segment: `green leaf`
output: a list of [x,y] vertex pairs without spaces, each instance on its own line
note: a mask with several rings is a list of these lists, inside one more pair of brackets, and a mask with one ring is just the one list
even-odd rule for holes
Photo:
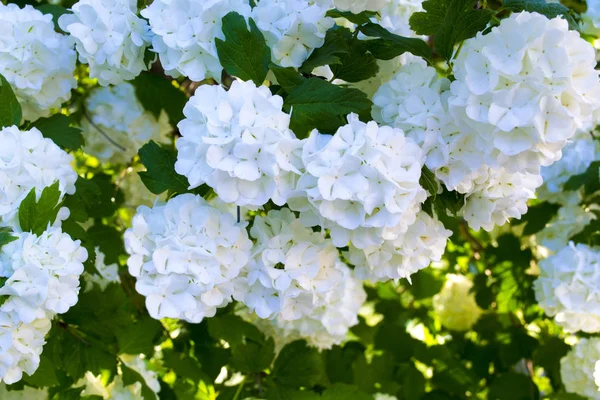
[[321,396],[313,391],[292,389],[280,386],[276,386],[272,389],[268,391],[268,400],[320,400]]
[[372,18],[376,16],[377,12],[365,10],[357,14],[353,14],[352,12],[346,11],[342,11],[335,9],[332,10],[329,10],[325,15],[332,18],[344,18],[349,21],[353,23],[358,25],[362,25],[370,22]]
[[19,207],[19,221],[22,231],[27,232],[31,232],[37,235],[42,234],[46,229],[48,225],[54,223],[61,205],[59,202],[61,195],[59,188],[59,183],[57,180],[53,185],[44,188],[38,201],[36,201],[36,193],[35,188],[30,191]]
[[422,373],[412,364],[409,364],[408,368],[402,373],[404,380],[402,388],[404,394],[403,398],[407,400],[417,400],[421,399],[425,392],[426,380]]
[[[503,374],[494,379],[490,386],[488,397],[489,400],[529,400],[533,398],[538,398],[539,392],[536,386],[528,376],[514,372],[509,372],[504,374]],[[537,393],[537,396],[532,396]]]
[[225,37],[225,41],[218,38],[215,39],[217,50],[221,64],[227,73],[245,81],[252,80],[257,86],[262,85],[268,72],[271,59],[271,52],[265,41],[265,38],[252,19],[249,19],[250,30],[248,30],[245,18],[236,12],[229,12],[222,20],[222,29]]
[[97,222],[97,223],[87,230],[87,239],[100,249],[101,252],[106,256],[104,261],[106,265],[118,263],[119,261],[119,256],[125,254],[124,244],[122,236],[124,235],[114,227],[102,224]]
[[560,207],[559,205],[547,202],[544,202],[530,207],[525,215],[520,220],[515,220],[514,224],[526,223],[523,233],[524,236],[530,236],[542,230],[552,219],[557,213]]
[[317,129],[322,133],[333,133],[341,126],[346,124],[346,116],[350,113],[356,113],[360,115],[369,115],[372,104],[365,94],[359,90],[337,86],[318,78],[310,78],[294,89],[285,100],[284,107],[286,111],[291,113],[291,128],[299,138],[307,137],[309,132],[313,129]]
[[550,337],[548,340],[537,348],[533,355],[533,359],[534,365],[543,367],[545,372],[552,381],[553,387],[557,388],[561,386],[560,360],[567,354],[571,347],[560,338],[556,337]]
[[52,19],[54,23],[56,32],[57,31],[62,33],[66,33],[61,30],[58,24],[58,20],[62,15],[67,14],[71,14],[72,12],[63,7],[59,5],[53,4],[41,4],[35,8],[44,14],[48,14],[52,15]]
[[184,193],[188,192],[189,183],[185,177],[176,173],[174,166],[176,159],[175,152],[161,147],[152,140],[141,148],[138,153],[142,162],[148,171],[138,173],[149,191],[157,195],[167,191],[175,193]]
[[271,363],[274,358],[275,354],[274,350],[275,346],[273,338],[263,339],[260,341],[255,341],[249,338],[246,338],[243,343],[232,346],[231,363],[232,367],[243,373],[255,373],[260,372],[270,367]]
[[341,57],[348,53],[347,43],[345,38],[339,34],[340,29],[335,27],[327,31],[325,38],[324,43],[321,47],[314,50],[309,57],[300,68],[300,72],[306,73],[310,73],[317,67],[326,65],[341,64]]
[[81,177],[79,177],[75,183],[76,190],[74,194],[66,196],[64,204],[70,211],[70,219],[80,222],[85,222],[90,218],[89,213],[100,206],[101,191],[99,186],[92,181]]
[[333,74],[334,78],[343,80],[347,82],[359,82],[375,76],[379,70],[376,58],[372,54],[368,53],[368,47],[367,42],[360,41],[353,37],[352,33],[346,27],[336,30],[336,34],[342,37],[346,42],[347,53],[340,55],[340,63],[332,64],[330,67]]
[[356,359],[364,354],[365,346],[359,342],[352,341],[345,343],[344,347],[335,346],[330,350],[325,353],[326,371],[330,382],[334,383],[338,382],[343,383],[353,383],[352,365]]
[[281,351],[275,361],[272,374],[273,380],[280,385],[298,388],[299,387],[311,387],[320,382],[324,376],[324,368],[322,359],[319,353],[316,349],[307,347],[306,342],[301,340],[286,345]]
[[379,25],[374,23],[368,23],[358,29],[366,36],[380,38],[364,41],[368,49],[377,59],[386,60],[390,60],[406,52],[409,52],[426,60],[432,60],[432,52],[427,43],[420,39],[403,37],[392,33]]
[[362,391],[356,386],[340,383],[336,383],[330,387],[322,394],[321,399],[324,400],[345,400],[349,399],[356,400],[372,400],[373,396]]
[[13,237],[13,232],[12,228],[8,227],[0,227],[0,249],[5,245],[14,241],[18,239],[18,237],[14,236]]
[[593,219],[589,224],[585,226],[583,230],[578,233],[570,238],[573,242],[578,243],[582,243],[586,244],[590,246],[595,246],[600,245],[600,219]]
[[548,3],[544,0],[503,0],[503,7],[515,12],[527,11],[528,12],[536,12],[545,16],[550,19],[560,16],[568,21],[570,29],[578,30],[579,28],[576,18],[578,18],[577,14],[572,10],[565,6],[559,3]]
[[444,283],[442,279],[440,279],[436,276],[434,274],[430,268],[419,270],[419,271],[411,276],[412,285],[411,286],[411,291],[416,299],[419,300],[432,297],[440,291]]
[[135,88],[136,96],[144,108],[152,113],[158,119],[163,108],[168,116],[172,127],[184,118],[183,109],[187,101],[187,97],[183,91],[173,85],[172,81],[163,77],[155,75],[149,72],[143,72],[131,82]]
[[79,149],[84,145],[84,141],[81,129],[71,126],[69,118],[62,114],[56,114],[48,118],[41,118],[34,122],[32,126],[40,130],[43,136],[50,139],[60,147],[68,151],[74,151]]
[[423,3],[424,12],[418,12],[413,14],[410,18],[410,26],[419,35],[435,35],[435,48],[437,52],[448,61],[451,60],[454,50],[454,46],[463,41],[474,36],[485,28],[493,15],[493,11],[489,10],[475,9],[476,0],[428,0]]
[[156,399],[156,394],[149,388],[145,379],[138,372],[122,363],[121,363],[120,367],[122,372],[123,385],[128,386],[137,382],[140,382],[142,386],[142,390],[141,395],[144,400]]
[[593,161],[590,165],[583,173],[576,175],[570,177],[568,181],[564,184],[563,189],[567,191],[571,191],[578,190],[583,186],[584,188],[584,192],[586,195],[590,195],[600,189],[600,161]]
[[154,342],[157,337],[162,331],[162,327],[159,321],[149,318],[143,318],[128,326],[124,329],[117,331],[117,335],[116,335],[119,347],[119,354],[130,354],[134,355],[142,353],[151,356],[154,351]]
[[271,64],[270,68],[277,80],[277,82],[285,91],[289,93],[296,87],[303,83],[307,79],[299,73],[292,67],[282,67],[275,64]]
[[7,81],[4,76],[0,74],[0,127],[20,126],[22,117],[22,109],[10,85]]
[[23,376],[23,381],[29,386],[37,387],[38,388],[54,386],[60,384],[56,375],[55,368],[50,359],[46,356],[43,353],[40,357],[40,363],[38,368],[33,375],[30,376],[25,374]]

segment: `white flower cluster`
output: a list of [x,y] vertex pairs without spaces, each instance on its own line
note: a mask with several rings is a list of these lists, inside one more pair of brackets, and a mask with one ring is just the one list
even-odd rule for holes
[[571,176],[577,175],[585,172],[593,161],[600,159],[600,144],[587,132],[577,134],[570,143],[566,145],[562,152],[562,158],[550,166],[542,168],[541,174],[544,180],[544,184],[538,191],[538,198],[547,201],[566,205],[574,202],[578,202],[578,197],[569,192],[565,193],[563,190],[563,186]]
[[557,252],[567,246],[570,238],[583,230],[590,222],[596,218],[595,214],[591,210],[576,204],[567,203],[559,208],[556,216],[540,231],[535,236],[535,240],[537,244],[553,252]]
[[440,261],[445,249],[447,240],[453,232],[445,229],[442,223],[422,211],[417,214],[415,222],[407,227],[400,225],[386,231],[386,240],[379,244],[360,249],[351,244],[348,254],[348,258],[355,266],[355,277],[374,282],[403,278],[410,279],[410,275],[428,266],[433,261]]
[[313,50],[323,45],[326,31],[334,25],[333,19],[325,16],[328,6],[318,4],[311,0],[259,0],[253,9],[251,16],[265,37],[267,45],[271,48],[274,62],[284,67],[300,67],[305,60],[309,57]]
[[55,31],[51,14],[44,14],[27,4],[22,10],[16,4],[0,5],[0,68],[0,72],[12,86],[23,110],[23,115],[26,120],[33,121],[43,116],[49,115],[50,109],[58,107],[70,98],[72,89],[76,87],[76,81],[73,75],[76,63],[76,54],[73,48],[73,43],[72,39]]
[[101,252],[99,247],[95,247],[95,267],[98,274],[85,272],[83,274],[86,283],[85,288],[85,292],[93,289],[94,285],[97,285],[101,290],[105,290],[110,283],[120,283],[121,281],[118,272],[118,267],[117,263],[106,265],[105,260],[105,254]]
[[256,318],[256,314],[252,313],[247,309],[240,310],[239,314],[256,325],[263,333],[274,338],[276,347],[279,350],[292,341],[300,339],[306,340],[309,345],[321,349],[327,349],[343,342],[346,338],[349,328],[358,324],[358,313],[361,306],[366,300],[366,294],[362,286],[361,281],[353,277],[349,268],[343,264],[337,267],[343,273],[331,292],[319,296],[319,306],[310,306],[310,312],[296,319],[284,319],[281,314],[270,320]]
[[293,320],[312,315],[317,307],[322,307],[327,300],[327,295],[333,292],[343,277],[343,264],[340,260],[338,251],[329,239],[307,227],[288,209],[270,211],[265,217],[257,216],[254,220],[250,234],[257,240],[252,252],[254,259],[249,264],[246,272],[238,282],[234,297],[245,304],[261,318],[272,318],[277,315],[282,321]]
[[201,81],[208,78],[213,78],[220,81],[222,70],[217,54],[215,38],[224,39],[222,31],[222,18],[232,10],[245,17],[249,16],[251,11],[248,0],[157,0],[141,12],[142,16],[148,19],[152,31],[155,35],[152,39],[152,51],[158,53],[161,64],[167,74],[176,77],[182,75],[194,81]]
[[11,225],[14,229],[18,227],[17,216],[18,208],[21,202],[34,187],[38,197],[44,188],[58,181],[61,195],[74,194],[77,175],[70,165],[74,158],[62,150],[51,140],[43,137],[40,131],[36,128],[26,131],[20,131],[17,127],[13,126],[0,129],[0,190],[0,226]]
[[555,321],[568,332],[574,332],[581,331],[589,333],[600,332],[600,283],[597,278],[600,274],[600,252],[583,244],[576,245],[572,243],[555,254],[539,262],[540,276],[534,283],[536,298],[540,306],[548,316],[555,317]]
[[383,27],[389,31],[395,34],[406,37],[412,37],[416,35],[410,27],[409,20],[412,15],[417,12],[423,11],[422,4],[423,0],[387,0],[387,4],[378,10],[378,14],[376,18],[377,22]]
[[370,244],[367,237],[375,235],[376,244],[383,242],[384,230],[399,227],[407,227],[413,223],[427,194],[419,182],[425,155],[412,139],[406,138],[402,130],[378,125],[372,121],[368,123],[361,122],[356,114],[349,114],[348,124],[342,127],[332,136],[313,131],[303,147],[302,158],[305,171],[298,181],[295,194],[289,206],[304,212],[311,212],[324,220],[321,225],[330,229],[334,244],[338,247],[345,247],[350,240],[356,247],[363,248]]
[[349,11],[355,14],[365,11],[378,11],[382,9],[386,4],[395,0],[333,0],[334,7],[342,11]]
[[572,348],[568,354],[561,359],[560,366],[561,379],[567,392],[574,393],[591,400],[600,400],[600,392],[594,381],[595,366],[600,357],[600,338],[595,338],[587,339],[583,338]]
[[130,256],[127,262],[130,274],[137,278],[136,290],[146,298],[146,304],[151,317],[158,319],[165,317],[184,319],[191,322],[199,322],[205,317],[213,316],[218,308],[227,305],[231,300],[234,289],[233,281],[248,262],[252,245],[242,224],[236,224],[233,215],[221,211],[207,204],[201,197],[190,194],[185,194],[173,198],[163,205],[156,205],[152,208],[140,206],[132,222],[132,227],[125,232],[125,247]]
[[[512,217],[518,218],[527,210],[526,202],[535,196],[535,189],[541,185],[540,168],[560,159],[562,149],[579,128],[589,126],[597,114],[600,88],[593,51],[575,32],[568,30],[567,22],[559,18],[549,20],[538,13],[514,13],[486,36],[480,35],[464,42],[462,49],[454,64],[455,81],[451,84],[447,79],[438,77],[435,70],[421,61],[404,65],[392,80],[381,87],[374,97],[373,118],[381,123],[401,128],[427,152],[426,164],[449,189],[465,194],[466,204],[464,214],[471,227],[489,230]],[[526,32],[517,39],[513,40],[513,32]]]
[[447,279],[441,291],[433,297],[433,307],[435,312],[443,326],[450,330],[461,331],[467,331],[476,323],[482,313],[475,300],[474,293],[470,292],[473,285],[472,281],[463,275],[447,274]]
[[146,110],[137,99],[134,86],[126,82],[116,86],[99,88],[93,90],[86,102],[86,115],[82,118],[81,123],[85,138],[85,145],[83,149],[86,153],[104,162],[127,163],[136,155],[140,147],[151,140],[158,142],[167,142],[167,135],[171,130],[166,112],[162,111],[158,121],[151,112]]
[[80,241],[73,241],[70,236],[64,233],[58,228],[50,228],[39,236],[31,233],[14,233],[17,240],[3,246],[0,252],[0,276],[4,281],[0,294],[4,301],[0,307],[0,379],[7,383],[13,383],[21,380],[23,372],[32,375],[39,365],[42,348],[45,342],[44,337],[50,328],[50,321],[54,315],[64,313],[77,302],[79,290],[79,278],[84,269],[83,263],[87,258],[87,251],[80,245]]
[[200,86],[184,108],[185,119],[180,122],[178,126],[182,136],[177,142],[178,153],[175,168],[178,173],[187,177],[192,189],[204,183],[213,188],[223,201],[241,206],[259,207],[271,199],[278,205],[284,205],[300,173],[302,144],[289,128],[290,116],[282,111],[283,99],[279,96],[273,96],[266,86],[257,87],[251,82],[234,81],[228,92],[219,86]]
[[80,0],[71,7],[72,13],[63,14],[59,19],[59,25],[63,31],[70,33],[75,40],[80,61],[90,65],[90,78],[97,78],[100,85],[104,86],[120,84],[124,81],[133,79],[148,67],[144,64],[144,56],[146,48],[150,46],[152,36],[147,22],[137,16],[137,2],[130,0]]

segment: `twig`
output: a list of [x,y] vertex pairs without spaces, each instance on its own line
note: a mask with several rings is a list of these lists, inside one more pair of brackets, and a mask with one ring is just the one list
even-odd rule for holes
[[91,347],[91,344],[87,341],[85,340],[81,337],[77,335],[69,329],[69,324],[63,321],[59,321],[58,323],[61,328],[62,328],[68,333],[79,341],[85,344],[86,346]]
[[83,112],[83,115],[90,124],[110,143],[122,151],[126,151],[126,148],[125,148],[120,145],[115,141],[108,136],[101,128],[96,125],[86,112]]

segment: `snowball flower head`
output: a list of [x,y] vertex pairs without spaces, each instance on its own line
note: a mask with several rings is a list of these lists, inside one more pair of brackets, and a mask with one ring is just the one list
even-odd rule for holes
[[[425,155],[412,139],[406,138],[402,130],[384,126],[379,126],[374,122],[365,123],[359,120],[357,115],[351,113],[348,118],[348,124],[342,127],[332,136],[313,131],[304,147],[302,157],[306,172],[300,177],[297,186],[297,191],[307,198],[308,204],[318,215],[348,230],[353,230],[360,227],[381,229],[398,225],[403,219],[414,220],[422,202],[426,199],[426,192],[419,183]],[[335,244],[341,247],[345,245],[336,240],[332,232]],[[301,204],[294,204],[295,209],[301,208]]]
[[539,263],[541,274],[534,284],[536,298],[541,308],[568,332],[574,332],[581,331],[589,333],[600,332],[600,283],[597,278],[600,274],[600,252],[583,244],[571,244]]
[[271,198],[277,205],[284,205],[301,172],[302,165],[301,154],[302,144],[289,128],[290,116],[282,111],[283,99],[279,96],[273,96],[266,86],[257,87],[253,82],[234,81],[228,92],[219,86],[201,85],[183,109],[186,117],[178,126],[182,136],[177,142],[178,153],[175,170],[189,179],[191,189],[204,183],[213,188],[223,201],[241,206],[262,206]]
[[40,131],[36,128],[26,131],[20,131],[17,127],[13,126],[0,129],[0,180],[0,226],[10,225],[14,228],[18,227],[17,215],[19,205],[31,190],[35,189],[37,196],[41,195],[42,190],[58,181],[58,188],[62,195],[74,193],[77,175],[70,165],[73,157],[60,148],[51,140],[43,137]]
[[75,88],[77,84],[73,75],[76,63],[76,54],[73,48],[73,40],[69,37],[56,32],[52,20],[52,14],[43,14],[29,5],[21,9],[16,4],[0,5],[0,68],[0,72],[11,85],[23,109],[23,116],[26,120],[33,121],[43,116],[48,116],[51,108],[57,108],[71,97],[71,89]]
[[451,112],[456,116],[460,129],[473,129],[482,140],[478,150],[483,154],[488,165],[500,165],[512,172],[521,171],[538,174],[540,166],[548,166],[560,158],[562,149],[578,129],[590,125],[600,106],[600,85],[593,47],[579,36],[577,32],[568,29],[567,21],[559,17],[550,20],[537,13],[522,12],[513,14],[485,35],[478,33],[476,37],[465,41],[461,51],[454,63],[454,72],[456,80],[452,83],[449,101]]
[[132,80],[147,68],[144,61],[145,49],[150,46],[152,36],[147,22],[136,15],[137,9],[136,2],[129,0],[80,0],[71,7],[72,13],[62,15],[59,19],[59,27],[75,38],[80,61],[90,65],[90,78],[97,78],[100,85],[104,86],[121,84],[124,80]]
[[569,353],[560,360],[560,367],[561,379],[567,392],[578,394],[592,400],[600,400],[600,392],[594,380],[595,365],[600,358],[600,339],[596,338],[584,339],[579,339],[579,342],[573,347]]
[[234,296],[262,318],[271,318],[277,315],[283,320],[295,320],[310,314],[326,300],[326,294],[332,290],[344,276],[343,270],[345,266],[340,262],[338,251],[330,240],[325,238],[322,234],[304,226],[289,209],[271,210],[265,217],[256,216],[250,234],[257,240],[252,252],[255,257],[241,278]]
[[463,275],[447,274],[446,281],[441,291],[433,299],[433,307],[443,326],[450,330],[459,331],[468,331],[477,322],[482,312],[475,300],[474,294],[469,292],[473,285],[472,281]]
[[272,49],[274,62],[284,67],[300,67],[305,60],[309,57],[313,50],[323,45],[326,31],[334,25],[333,19],[325,16],[328,7],[320,5],[314,1],[304,0],[260,0],[252,10],[251,16],[265,36],[267,45]]
[[351,244],[348,256],[349,260],[356,266],[354,272],[357,278],[377,282],[405,278],[410,279],[410,275],[428,266],[434,261],[440,261],[445,249],[447,241],[452,232],[444,228],[443,223],[422,211],[417,214],[415,222],[405,228],[397,227],[384,231],[387,238],[381,245],[372,245],[362,249],[360,249]]
[[412,15],[417,12],[423,11],[422,4],[423,0],[387,0],[385,5],[378,10],[378,15],[375,20],[383,27],[395,34],[406,37],[413,37],[417,36],[410,27],[409,20]]
[[216,309],[229,303],[234,290],[233,281],[248,262],[252,245],[242,224],[236,223],[234,216],[210,206],[201,197],[190,194],[185,194],[173,198],[163,205],[156,205],[152,208],[144,206],[139,207],[132,221],[132,227],[125,232],[125,247],[130,256],[127,262],[130,274],[137,278],[136,290],[146,298],[146,305],[151,316],[157,319],[166,317],[184,319],[190,322],[199,322],[205,317],[214,316]]
[[218,59],[215,38],[224,39],[222,31],[222,18],[230,12],[234,11],[245,17],[250,16],[250,8],[248,0],[159,0],[154,2],[140,13],[149,20],[151,30],[155,35],[152,39],[152,51],[158,53],[161,64],[167,74],[176,77],[183,75],[197,82],[210,78],[220,80],[223,69]]
[[336,9],[343,11],[349,11],[355,14],[357,14],[363,11],[378,11],[384,7],[391,0],[333,0],[333,4]]
[[133,85],[125,83],[112,87],[98,88],[93,90],[86,102],[86,117],[82,118],[81,124],[85,137],[84,151],[104,162],[127,163],[136,155],[139,149],[150,140],[166,143],[168,142],[167,134],[171,131],[167,114],[163,111],[157,120],[150,111],[146,111],[137,99]]

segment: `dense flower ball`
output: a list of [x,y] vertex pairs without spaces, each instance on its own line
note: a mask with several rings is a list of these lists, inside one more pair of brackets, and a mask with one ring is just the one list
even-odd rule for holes
[[77,302],[79,290],[79,279],[84,269],[83,263],[87,258],[87,251],[81,246],[79,241],[73,241],[70,236],[55,228],[51,228],[38,236],[31,233],[13,233],[17,240],[2,246],[0,253],[0,276],[6,281],[0,290],[0,294],[5,300],[0,307],[0,380],[10,384],[22,379],[22,373],[33,374],[38,367],[45,336],[50,328],[50,320],[56,313],[64,313]]
[[540,276],[534,283],[536,298],[541,308],[568,332],[574,332],[581,331],[589,333],[600,332],[600,283],[597,278],[600,274],[600,252],[583,244],[571,244],[539,263],[540,271]]
[[[297,189],[309,202],[302,207],[303,198],[295,198],[293,207],[304,211],[312,209],[316,214],[346,230],[354,230],[358,228],[392,228],[405,221],[411,224],[427,195],[425,190],[419,185],[424,158],[422,151],[411,139],[406,138],[402,130],[378,125],[372,121],[368,123],[361,122],[354,113],[348,117],[348,124],[340,128],[333,136],[320,134],[316,130],[312,132],[304,147],[302,157],[306,172],[298,180]],[[335,237],[339,233],[334,229],[331,234],[337,247],[342,247],[347,245]]]
[[578,394],[592,400],[596,400],[600,399],[600,392],[594,381],[595,366],[600,357],[600,338],[595,338],[587,339],[583,338],[577,343],[566,356],[561,359],[560,365],[561,379],[567,392]]
[[209,205],[201,197],[190,194],[185,194],[173,198],[163,205],[155,205],[152,209],[145,206],[139,207],[132,221],[132,227],[125,232],[125,247],[130,256],[127,262],[130,274],[137,278],[136,290],[146,298],[146,304],[151,317],[158,319],[166,317],[184,319],[191,322],[199,322],[205,317],[213,316],[218,308],[227,305],[231,300],[234,288],[233,281],[248,262],[252,244],[248,238],[243,224],[237,224],[233,215],[223,212]]
[[562,149],[579,128],[583,128],[591,124],[600,106],[600,82],[596,65],[594,49],[574,31],[568,29],[567,21],[559,17],[549,20],[545,16],[535,13],[522,12],[513,14],[485,35],[478,33],[476,37],[466,41],[454,63],[454,73],[456,80],[452,82],[449,102],[451,111],[457,120],[461,130],[473,130],[480,140],[478,150],[484,155],[486,164],[502,166],[512,172],[520,171],[538,174],[541,166],[548,166],[560,158]]
[[326,31],[334,25],[333,19],[325,16],[328,7],[322,6],[311,0],[260,0],[252,10],[251,16],[264,35],[268,46],[272,49],[273,61],[284,67],[300,67],[305,60],[309,57],[313,50],[323,45]]
[[391,0],[333,0],[334,7],[342,11],[349,11],[355,14],[365,11],[378,11],[384,7]]
[[474,294],[469,292],[473,285],[472,281],[462,275],[448,274],[447,279],[441,291],[433,299],[433,307],[443,326],[450,330],[461,331],[468,331],[477,322],[482,312],[475,300]]
[[149,20],[151,30],[155,35],[152,39],[152,50],[158,54],[162,66],[169,75],[176,77],[183,75],[194,81],[201,81],[208,78],[221,79],[222,68],[218,58],[215,39],[225,39],[222,30],[222,18],[230,12],[234,11],[245,17],[250,16],[250,8],[248,0],[156,0],[140,13]]
[[406,37],[412,37],[416,35],[410,27],[409,20],[412,15],[417,12],[423,11],[422,4],[423,0],[387,0],[387,4],[378,10],[378,14],[376,17],[376,21],[383,27],[395,34]]
[[256,216],[250,234],[257,240],[252,252],[255,256],[254,260],[250,263],[245,274],[238,281],[234,297],[245,304],[261,318],[270,318],[277,316],[282,320],[296,320],[314,313],[316,308],[323,306],[323,301],[327,301],[327,293],[331,292],[344,276],[343,270],[345,266],[340,261],[338,251],[330,240],[324,238],[323,234],[306,227],[302,223],[290,210],[284,209],[271,211],[265,216]]
[[26,120],[33,121],[40,117],[49,115],[50,109],[58,107],[70,98],[72,89],[76,87],[77,83],[73,75],[76,63],[76,54],[73,48],[73,40],[69,37],[56,32],[52,20],[52,14],[43,14],[29,5],[21,9],[16,4],[0,5],[0,68],[0,72],[12,86],[23,109],[23,115]]
[[84,131],[85,141],[84,151],[104,162],[109,161],[115,163],[128,163],[137,153],[139,148],[151,140],[167,143],[167,135],[171,130],[168,120],[167,114],[163,111],[157,120],[151,112],[146,110],[137,99],[133,85],[125,82],[117,86],[95,89],[90,95],[86,102],[86,114],[81,121],[81,126]]
[[369,246],[364,249],[359,249],[351,244],[348,256],[355,268],[354,272],[356,277],[374,282],[403,278],[410,279],[410,275],[428,266],[434,261],[440,261],[445,250],[447,239],[451,236],[451,231],[445,229],[442,223],[421,211],[417,216],[416,221],[405,229],[397,227],[385,232],[391,238],[386,240],[380,245]]
[[488,167],[483,167],[478,171],[470,176],[468,189],[459,188],[459,193],[467,193],[464,207],[462,211],[464,218],[472,229],[477,230],[482,228],[489,232],[496,226],[504,225],[511,218],[519,218],[527,212],[527,201],[535,197],[535,190],[543,183],[540,175],[516,172],[512,174],[503,168],[496,169]]
[[321,349],[328,349],[335,345],[340,344],[345,340],[350,327],[358,324],[358,314],[360,308],[366,300],[366,294],[360,281],[352,276],[351,270],[343,264],[337,268],[343,273],[340,278],[330,291],[316,295],[317,306],[311,306],[312,310],[298,318],[292,320],[286,319],[280,314],[270,320],[256,318],[256,314],[252,313],[245,309],[240,311],[242,316],[256,325],[261,331],[275,339],[276,348],[280,349],[290,342],[301,339],[306,340],[309,346]]
[[301,155],[302,144],[289,128],[290,116],[282,111],[283,99],[279,96],[273,96],[266,86],[257,87],[251,82],[234,81],[228,92],[219,86],[201,85],[183,109],[186,117],[178,126],[182,136],[177,142],[178,153],[175,168],[178,173],[187,177],[192,189],[204,183],[212,187],[223,201],[241,206],[262,206],[271,198],[277,205],[283,205],[294,187],[302,165]]
[[0,190],[0,226],[12,225],[14,229],[18,227],[17,216],[18,208],[21,202],[33,188],[39,196],[44,188],[53,184],[58,181],[61,195],[74,194],[77,175],[70,165],[74,158],[61,149],[51,140],[43,137],[40,131],[36,128],[26,131],[20,131],[17,127],[13,126],[0,129]]
[[585,172],[592,162],[600,158],[600,145],[588,132],[577,134],[567,146],[562,150],[562,158],[550,166],[542,168],[542,176],[544,180],[544,184],[538,191],[538,198],[550,202],[564,204],[568,204],[570,199],[568,195],[563,190],[563,186],[571,176],[580,174]]
[[97,78],[101,86],[116,85],[134,78],[147,68],[144,61],[145,49],[150,46],[152,36],[147,22],[137,16],[137,2],[129,0],[80,0],[71,7],[72,13],[63,14],[59,19],[59,27],[75,38],[80,61],[90,65],[90,77]]

